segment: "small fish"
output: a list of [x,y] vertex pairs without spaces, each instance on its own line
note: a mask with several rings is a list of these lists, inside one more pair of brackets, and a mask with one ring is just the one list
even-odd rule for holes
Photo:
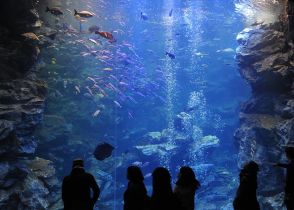
[[172,8],[169,12],[169,17],[171,17],[173,13],[173,9]]
[[72,14],[72,11],[70,9],[66,9],[67,12],[71,14]]
[[64,88],[67,88],[67,84],[68,84],[67,80],[64,80],[63,83]]
[[96,40],[89,38],[88,40],[93,43],[97,45],[99,45],[99,44]]
[[63,94],[59,93],[61,92],[57,90],[55,91],[58,96],[63,97]]
[[87,85],[86,89],[87,89],[89,94],[92,96],[94,96],[92,91]]
[[80,88],[77,86],[75,86],[76,91],[79,93],[81,93]]
[[115,101],[113,101],[119,108],[123,108],[122,107],[119,102]]
[[99,85],[95,84],[94,83],[94,87],[96,87],[100,92],[100,93],[106,97],[107,95],[105,92]]
[[78,11],[74,9],[74,16],[79,16],[83,18],[90,18],[94,16],[94,13],[87,11],[82,11],[78,12]]
[[96,80],[95,79],[91,77],[87,77],[88,80],[90,80],[95,84],[96,84]]
[[141,12],[140,15],[141,20],[148,20],[148,17],[146,13]]
[[143,177],[146,178],[150,178],[152,175],[152,173],[148,173]]
[[58,7],[54,7],[50,8],[47,6],[46,8],[46,12],[50,12],[52,14],[56,16],[63,15],[63,13]]
[[128,86],[128,84],[124,82],[119,82],[119,85],[124,86]]
[[35,33],[31,32],[29,32],[21,34],[22,36],[29,40],[40,41],[38,37]]
[[114,37],[113,36],[110,32],[105,32],[95,31],[95,34],[98,34],[103,37],[111,41],[115,41]]
[[93,117],[97,117],[99,115],[100,111],[99,109],[95,111],[92,115]]
[[134,118],[130,111],[128,111],[128,115],[129,119],[134,119]]
[[175,59],[175,55],[169,52],[166,52],[165,55],[166,55],[172,59]]
[[107,68],[103,68],[104,71],[112,71],[113,69],[108,67]]
[[226,48],[224,49],[215,51],[218,52],[223,52],[228,53],[235,52],[235,50],[231,48]]

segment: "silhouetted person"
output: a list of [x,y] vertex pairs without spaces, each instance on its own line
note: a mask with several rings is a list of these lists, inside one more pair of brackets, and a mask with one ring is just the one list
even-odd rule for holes
[[162,167],[159,167],[154,170],[152,174],[153,180],[153,192],[151,198],[151,210],[180,210],[180,206],[179,202],[176,197],[173,193],[171,183],[171,177],[168,170]]
[[233,203],[234,209],[235,210],[260,210],[260,208],[259,204],[257,200],[256,192],[257,188],[257,174],[259,170],[259,168],[258,164],[253,161],[251,161],[245,165],[241,171],[239,175],[240,183]]
[[181,209],[186,210],[194,210],[195,207],[194,200],[196,190],[200,187],[200,185],[199,181],[195,178],[195,174],[191,168],[187,166],[180,167],[180,171],[178,175],[178,179],[175,186],[174,191],[175,196],[177,197],[180,202],[181,206]]
[[286,178],[285,192],[285,196],[284,201],[287,208],[287,210],[294,210],[294,147],[286,147],[285,150],[286,156],[287,158],[290,162],[286,164],[284,163],[280,163],[276,164],[277,166],[282,167],[287,169]]
[[150,199],[148,195],[147,196],[147,191],[143,181],[144,181],[144,178],[142,173],[139,167],[135,166],[129,166],[127,170],[127,179],[129,180],[127,189],[124,194],[124,210],[143,210],[148,209],[150,201]]
[[73,163],[71,174],[63,179],[62,188],[62,197],[64,204],[64,210],[93,210],[94,205],[98,198],[100,193],[100,190],[94,178],[91,174],[85,172],[84,167],[83,160],[79,159],[75,159]]

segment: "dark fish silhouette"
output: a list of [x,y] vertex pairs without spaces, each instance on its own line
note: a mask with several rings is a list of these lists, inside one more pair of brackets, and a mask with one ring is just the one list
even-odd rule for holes
[[94,153],[93,153],[96,159],[101,161],[111,156],[112,154],[112,152],[114,148],[113,146],[105,142],[101,143],[97,145],[95,150]]
[[146,13],[141,12],[141,19],[144,20],[148,20],[148,17]]
[[175,55],[171,53],[167,52],[166,52],[165,56],[166,55],[172,59],[175,59]]
[[100,30],[100,27],[95,25],[91,25],[93,26],[89,27],[89,29],[88,29],[90,33],[93,33]]
[[171,9],[169,13],[169,17],[171,17],[173,13],[173,9]]
[[52,14],[56,16],[63,15],[63,13],[60,9],[56,7],[51,7],[53,8],[46,7],[46,12],[50,12]]

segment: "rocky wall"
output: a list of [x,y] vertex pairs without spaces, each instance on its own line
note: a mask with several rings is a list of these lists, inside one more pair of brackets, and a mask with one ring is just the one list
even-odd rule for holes
[[278,22],[270,25],[257,25],[246,28],[238,34],[237,39],[239,46],[237,50],[236,58],[238,62],[241,75],[246,79],[252,88],[252,95],[250,99],[242,105],[240,116],[240,128],[235,132],[235,137],[239,145],[239,166],[250,160],[254,160],[260,164],[259,189],[259,200],[263,209],[270,210],[274,209],[279,210],[283,209],[282,205],[283,201],[284,176],[283,170],[272,166],[272,163],[285,161],[284,152],[284,145],[293,144],[294,119],[293,80],[293,72],[294,68],[293,55],[293,42],[287,38],[286,28],[286,23],[282,22]]
[[32,134],[36,126],[41,123],[46,93],[46,84],[38,79],[35,74],[39,67],[38,62],[38,55],[40,52],[41,36],[35,34],[35,31],[40,31],[42,25],[35,7],[37,1],[31,0],[11,0],[0,2],[0,209],[17,210],[27,209],[34,210],[49,209],[55,202],[56,195],[50,192],[56,189],[58,183],[55,177],[55,170],[50,161],[33,156],[37,145],[35,140]]

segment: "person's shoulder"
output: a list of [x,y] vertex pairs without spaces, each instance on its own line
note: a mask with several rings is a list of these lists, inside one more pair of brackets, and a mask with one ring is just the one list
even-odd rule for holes
[[86,178],[94,179],[94,177],[91,173],[87,172],[86,173],[85,171],[84,176],[88,177]]
[[70,179],[70,175],[68,175],[63,178],[63,182],[68,181]]

